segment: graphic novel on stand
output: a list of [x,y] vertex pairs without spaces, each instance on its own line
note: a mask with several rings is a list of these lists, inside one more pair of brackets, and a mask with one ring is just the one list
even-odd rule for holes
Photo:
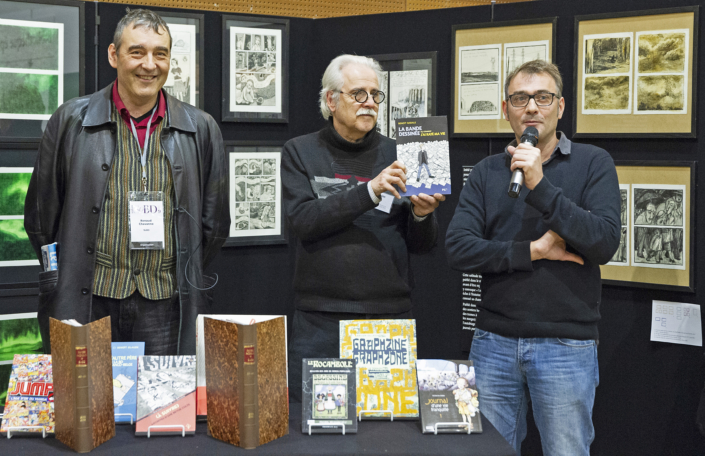
[[407,171],[406,192],[400,192],[400,195],[405,196],[417,195],[421,193],[432,195],[436,193],[445,194],[451,194],[451,180],[448,136],[447,117],[443,116],[396,119],[397,129],[397,158],[405,164]]
[[323,358],[319,359],[304,358],[302,368],[302,433],[357,433],[356,401],[356,372],[354,359]]
[[43,426],[48,433],[54,433],[54,401],[51,355],[27,355],[15,354],[9,382],[7,399],[5,404],[4,413],[0,427],[0,432],[42,432],[42,428],[24,429],[15,429],[13,428],[30,426],[34,427]]
[[112,356],[113,388],[113,394],[115,418],[116,423],[126,422],[131,424],[136,419],[137,379],[137,370],[138,358],[144,355],[144,342],[111,342]]
[[419,405],[416,380],[416,359],[417,347],[415,327],[415,319],[399,319],[395,320],[340,320],[340,357],[346,359],[356,360],[357,404],[356,413],[364,412],[363,417],[368,418],[390,419],[390,411],[396,419],[410,419],[418,417]]
[[473,362],[468,360],[448,360],[433,359],[429,360],[417,360],[417,369],[421,419],[423,433],[435,433],[437,425],[437,432],[450,433],[482,433],[482,428],[479,407],[479,399],[475,379],[475,373]]
[[186,434],[195,434],[196,420],[196,355],[187,356],[140,356],[138,363],[137,399],[137,420],[135,436],[147,435],[149,429],[150,434],[182,435],[182,425]]

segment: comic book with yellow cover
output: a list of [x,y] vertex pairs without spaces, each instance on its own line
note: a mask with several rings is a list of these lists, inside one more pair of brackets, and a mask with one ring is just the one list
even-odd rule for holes
[[356,414],[363,412],[363,418],[390,419],[390,411],[395,419],[404,419],[419,418],[419,404],[417,388],[416,366],[417,346],[415,327],[415,320],[411,319],[401,320],[340,320],[340,358],[356,359],[357,401]]

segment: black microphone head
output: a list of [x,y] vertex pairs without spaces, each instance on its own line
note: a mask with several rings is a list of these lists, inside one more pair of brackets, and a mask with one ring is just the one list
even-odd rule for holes
[[538,143],[538,139],[539,134],[537,129],[532,126],[528,126],[524,131],[520,139],[520,143],[530,143],[534,148]]

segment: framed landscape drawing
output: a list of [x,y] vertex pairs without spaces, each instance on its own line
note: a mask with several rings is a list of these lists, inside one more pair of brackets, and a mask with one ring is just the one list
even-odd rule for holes
[[616,161],[620,185],[621,204],[621,231],[620,246],[611,260],[601,268],[603,283],[612,284],[690,292],[695,290],[693,261],[695,216],[695,162],[662,162]]
[[276,18],[223,15],[223,67],[222,122],[288,122],[288,101],[289,89],[288,80],[289,58],[289,20]]
[[549,61],[555,61],[555,46],[557,17],[527,20],[458,25],[452,26],[452,53],[453,57],[451,86],[452,90],[450,131],[452,137],[514,137],[510,123],[503,119],[502,102],[505,98],[504,89],[506,78],[514,69],[526,62],[538,59]]
[[281,152],[283,143],[225,141],[225,147],[229,162],[229,192],[231,224],[229,236],[224,245],[229,246],[279,244],[288,242],[288,237],[282,203],[281,164]]
[[41,137],[46,122],[54,112],[64,101],[84,94],[84,2],[61,0],[45,0],[41,1],[0,1],[0,59],[0,143],[19,143],[33,141]]
[[575,95],[574,137],[696,137],[697,46],[699,6],[584,16],[576,16]]
[[384,72],[384,76],[380,84],[380,90],[386,94],[385,100],[379,105],[377,128],[382,135],[396,139],[396,125],[395,120],[401,118],[426,117],[435,115],[436,85],[436,51],[431,52],[376,55],[369,56],[379,62]]
[[164,89],[170,94],[180,100],[202,109],[204,105],[204,76],[203,45],[203,36],[204,18],[203,14],[175,13],[168,12],[161,15],[169,27],[172,38],[171,60],[169,74]]

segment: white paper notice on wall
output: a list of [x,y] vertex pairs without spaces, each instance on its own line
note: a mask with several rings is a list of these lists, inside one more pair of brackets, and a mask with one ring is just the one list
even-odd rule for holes
[[697,346],[702,346],[702,334],[700,306],[696,304],[679,303],[653,300],[652,309],[651,341],[664,342]]

